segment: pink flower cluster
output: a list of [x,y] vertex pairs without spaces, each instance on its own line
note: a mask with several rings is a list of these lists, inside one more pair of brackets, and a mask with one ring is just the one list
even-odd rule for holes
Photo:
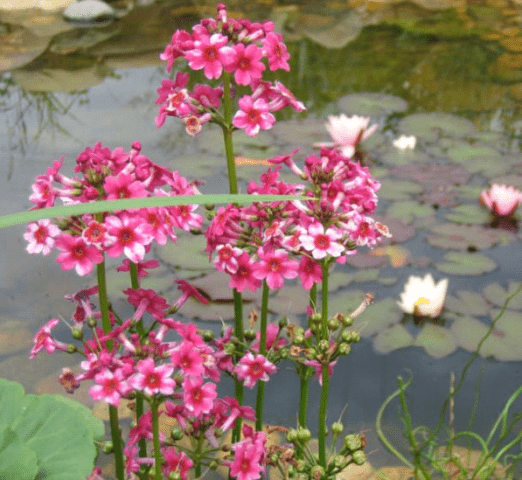
[[[225,5],[219,4],[217,18],[204,19],[192,28],[192,33],[179,29],[173,34],[171,42],[159,58],[168,62],[167,70],[170,71],[178,57],[184,58],[192,70],[202,70],[206,79],[221,79],[225,71],[230,76],[238,87],[246,86],[250,88],[250,94],[242,95],[238,100],[238,109],[233,118],[232,125],[245,131],[248,136],[256,136],[260,130],[271,129],[275,121],[274,113],[287,106],[292,106],[298,112],[306,109],[280,81],[270,82],[261,79],[267,65],[261,60],[266,59],[269,70],[274,71],[280,69],[289,70],[288,60],[290,56],[280,34],[274,32],[274,22],[254,23],[245,19],[228,19]],[[221,84],[213,88],[208,85],[196,84],[192,90],[188,90],[189,74],[178,72],[174,80],[164,79],[158,91],[157,105],[161,105],[156,123],[160,128],[168,115],[183,118],[187,133],[194,135],[201,131],[201,126],[210,121],[223,124],[224,116],[219,111],[224,90]]]
[[[23,237],[28,241],[27,252],[48,255],[55,246],[60,252],[57,258],[63,270],[76,269],[77,274],[83,276],[89,274],[95,265],[103,262],[103,252],[112,257],[125,256],[134,263],[141,262],[153,241],[165,246],[168,238],[176,242],[175,228],[186,230],[201,228],[203,217],[195,212],[197,205],[188,205],[119,211],[99,216],[88,214],[61,220],[55,224],[46,218],[29,224]],[[70,178],[60,173],[64,157],[55,162],[45,175],[38,176],[32,186],[33,193],[29,198],[35,205],[34,210],[54,206],[58,200],[67,205],[105,200],[162,196],[192,195],[199,193],[197,188],[176,172],[172,172],[154,163],[140,153],[141,145],[135,141],[130,152],[125,152],[120,147],[112,151],[98,143],[92,148],[88,148],[78,156],[75,171],[83,174],[83,178]],[[62,185],[55,187],[55,182]]]
[[279,202],[256,204],[240,207],[231,204],[220,208],[205,233],[209,255],[217,253],[213,263],[218,271],[224,271],[230,275],[230,287],[242,292],[245,288],[254,291],[261,286],[261,280],[265,279],[270,289],[282,288],[284,280],[299,277],[304,288],[308,289],[321,280],[320,260],[332,259],[344,264],[347,255],[354,254],[357,246],[373,246],[384,236],[390,236],[387,227],[377,222],[371,217],[377,206],[377,191],[380,186],[379,182],[372,178],[368,169],[342,155],[335,149],[323,148],[319,156],[313,155],[306,157],[304,172],[297,166],[292,158],[296,151],[270,160],[273,164],[285,164],[308,184],[289,184],[279,178],[280,166],[262,175],[260,185],[250,181],[247,192],[251,194],[276,194],[303,195],[311,199],[306,201]]

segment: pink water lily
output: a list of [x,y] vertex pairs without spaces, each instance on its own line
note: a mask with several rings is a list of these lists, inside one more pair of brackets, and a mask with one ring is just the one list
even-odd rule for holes
[[522,192],[516,189],[512,186],[493,184],[489,190],[489,191],[483,190],[479,198],[479,202],[487,206],[490,211],[499,216],[511,216],[522,201]]

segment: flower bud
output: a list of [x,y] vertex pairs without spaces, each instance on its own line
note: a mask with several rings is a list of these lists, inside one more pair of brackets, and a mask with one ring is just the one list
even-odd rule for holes
[[338,435],[342,433],[344,429],[344,427],[342,423],[340,422],[335,422],[331,425],[331,429],[333,433],[333,434]]
[[340,323],[336,320],[334,319],[332,319],[328,321],[328,329],[331,331],[335,331],[340,327]]
[[97,320],[95,318],[91,317],[89,317],[87,321],[87,325],[91,328],[95,328],[97,324]]
[[214,460],[212,460],[209,464],[209,469],[212,470],[217,470],[217,469],[219,466],[218,462]]
[[297,430],[293,429],[291,429],[287,432],[286,436],[286,440],[289,442],[293,443],[297,438]]
[[308,442],[311,439],[312,435],[310,430],[305,428],[299,428],[299,429],[297,432],[297,437],[304,442]]
[[284,317],[279,320],[278,325],[280,329],[285,328],[288,324],[288,318],[286,317]]
[[362,450],[358,450],[352,453],[352,459],[355,464],[360,465],[364,464],[366,460],[366,456],[364,452]]
[[205,342],[210,342],[214,337],[214,333],[210,330],[204,330],[202,333],[202,337]]
[[348,343],[340,343],[338,349],[339,354],[343,355],[347,355],[350,353],[351,349],[351,345]]
[[277,453],[273,453],[270,457],[270,462],[275,465],[276,464],[277,464],[279,458],[279,454]]
[[234,355],[235,351],[235,346],[234,344],[229,342],[224,345],[224,350],[227,355]]
[[83,332],[81,329],[75,328],[72,331],[72,337],[77,340],[82,340],[83,336]]
[[314,313],[310,318],[311,322],[317,324],[317,323],[321,323],[322,317],[321,319],[321,314],[317,313]]
[[113,443],[112,441],[108,441],[103,444],[103,452],[106,454],[110,454],[114,452],[114,448]]
[[69,354],[76,353],[78,351],[76,346],[72,344],[69,344],[67,348],[67,353],[71,353]]
[[298,345],[303,344],[305,340],[304,336],[302,335],[295,335],[294,339],[294,343]]
[[318,347],[319,351],[324,353],[325,352],[327,351],[329,347],[329,343],[327,340],[323,339],[318,343]]
[[312,480],[319,480],[325,477],[325,471],[323,467],[319,465],[315,465],[311,470],[311,476]]
[[347,449],[352,452],[353,452],[362,448],[362,442],[359,435],[351,434],[352,435],[347,435],[344,440],[344,444]]
[[279,352],[281,360],[282,359],[288,359],[289,355],[289,354],[288,350],[284,349],[281,349]]
[[254,331],[250,330],[244,332],[244,337],[247,342],[251,342],[256,339],[256,334]]
[[175,441],[178,441],[182,439],[184,435],[183,431],[179,428],[173,428],[170,433],[171,438]]
[[179,471],[175,470],[169,473],[168,480],[181,480],[181,475]]
[[296,474],[295,469],[293,465],[289,464],[288,464],[286,468],[287,475],[288,474],[290,477]]
[[342,322],[343,326],[348,327],[352,326],[354,322],[353,318],[350,316],[344,316],[342,320]]
[[348,463],[346,458],[341,455],[335,455],[333,458],[333,463],[335,467],[335,468],[340,469],[344,469],[344,468],[347,464]]
[[306,463],[304,460],[300,459],[295,462],[295,467],[297,472],[302,472],[304,471],[306,467]]

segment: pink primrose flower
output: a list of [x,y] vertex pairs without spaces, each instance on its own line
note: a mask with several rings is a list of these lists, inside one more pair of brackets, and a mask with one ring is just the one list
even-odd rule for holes
[[[138,274],[138,278],[141,279],[141,278],[149,275],[146,269],[159,268],[160,265],[158,261],[153,259],[142,262],[137,263]],[[119,272],[126,271],[130,271],[130,260],[126,258],[122,261],[122,265],[118,266],[116,270]]]
[[29,243],[26,248],[27,252],[34,254],[42,252],[43,255],[47,256],[55,246],[55,240],[61,233],[59,228],[48,219],[43,219],[28,224],[26,233],[24,233],[24,237]]
[[268,58],[270,71],[274,71],[278,69],[290,70],[290,68],[287,61],[290,57],[285,44],[282,41],[282,35],[277,33],[270,32],[266,36],[263,42],[263,46],[265,54]]
[[216,257],[214,261],[214,265],[218,271],[225,271],[229,273],[236,273],[238,266],[237,257],[241,255],[242,250],[236,247],[232,247],[229,243],[222,245],[218,245],[216,249],[218,255]]
[[246,47],[241,42],[232,47],[234,51],[225,67],[228,72],[234,72],[234,79],[238,85],[249,85],[253,81],[261,78],[262,74],[266,67],[260,60],[262,58],[263,54],[262,50],[255,44],[251,44]]
[[261,282],[254,276],[254,263],[247,252],[243,252],[241,256],[237,258],[238,264],[237,271],[231,274],[231,278],[229,284],[230,288],[236,288],[239,292],[243,292],[247,287],[250,291],[254,291],[261,286]]
[[249,136],[256,136],[259,132],[260,129],[265,130],[272,128],[276,118],[269,112],[269,107],[265,100],[260,98],[254,101],[250,95],[244,95],[238,102],[240,109],[235,115],[233,119],[233,125],[238,128],[244,129],[246,134]]
[[288,259],[288,254],[285,250],[279,249],[268,253],[261,249],[258,252],[259,260],[255,265],[253,275],[256,278],[261,279],[266,279],[267,284],[270,289],[279,289],[283,287],[285,278],[296,278],[298,275],[298,261]]
[[306,256],[302,256],[299,265],[298,271],[300,280],[302,285],[305,290],[310,290],[315,283],[320,283],[322,279],[322,271],[321,267],[317,262]]
[[485,205],[490,211],[499,216],[512,216],[514,212],[522,201],[522,192],[512,186],[493,184],[489,190],[490,191],[483,190],[479,198],[479,202]]
[[192,342],[184,341],[171,353],[171,360],[175,368],[181,368],[186,375],[190,375],[195,377],[203,375],[205,371],[204,366],[204,358]]
[[235,371],[239,380],[243,381],[244,385],[252,389],[259,380],[266,382],[269,380],[269,375],[273,374],[277,369],[275,365],[267,360],[264,356],[259,354],[255,356],[250,352],[244,355],[236,366]]
[[114,240],[108,236],[106,227],[94,220],[92,220],[87,223],[87,227],[83,230],[81,235],[83,239],[87,245],[91,245],[101,249],[108,244],[109,244]]
[[70,270],[75,268],[78,275],[83,276],[89,274],[93,270],[94,264],[100,264],[103,260],[103,256],[97,247],[87,245],[81,236],[76,237],[63,233],[56,241],[57,248],[62,251],[57,257],[57,262],[59,262],[63,270]]
[[[266,348],[268,352],[273,346],[274,351],[277,351],[279,347],[285,346],[286,341],[281,337],[274,346],[274,343],[276,340],[279,333],[279,326],[273,323],[269,323],[267,326],[266,335]],[[256,336],[257,341],[250,346],[254,351],[259,352],[260,338],[260,333],[257,331]]]
[[132,262],[136,263],[142,261],[145,254],[145,246],[150,244],[153,238],[151,225],[146,222],[142,217],[131,216],[125,213],[115,216],[110,216],[105,219],[105,223],[108,229],[108,233],[116,238],[115,243],[107,249],[107,254],[111,257],[116,257],[124,253]]
[[35,208],[41,209],[53,206],[57,193],[53,187],[52,180],[44,177],[44,178],[37,179],[31,187],[34,193],[29,197],[30,201],[36,204]]
[[325,232],[323,224],[316,223],[309,226],[308,233],[303,234],[299,237],[302,247],[306,250],[311,252],[314,259],[322,259],[329,255],[333,257],[337,257],[343,253],[344,247],[336,241],[342,237],[340,232],[333,228],[328,228]]
[[176,301],[175,305],[178,309],[191,297],[195,298],[199,302],[204,304],[208,304],[209,302],[207,298],[201,294],[199,290],[188,282],[182,279],[174,280],[178,285],[178,289],[182,292],[182,296]]
[[264,454],[264,449],[257,444],[246,441],[233,445],[235,456],[234,454],[234,459],[230,466],[230,475],[238,480],[256,480],[260,478],[263,467],[261,464],[261,460]]
[[173,447],[165,447],[161,449],[164,461],[165,462],[162,468],[165,478],[169,478],[169,475],[173,472],[178,472],[182,480],[187,480],[189,470],[193,467],[193,461],[183,452],[179,452]]
[[62,351],[66,351],[69,347],[67,345],[52,338],[51,334],[51,330],[55,328],[60,321],[57,319],[51,319],[42,327],[38,330],[34,338],[34,345],[31,350],[29,358],[33,359],[44,347],[47,353],[53,353],[57,349]]
[[133,318],[138,320],[142,318],[143,314],[147,312],[156,320],[165,316],[165,311],[169,305],[163,297],[159,295],[152,289],[145,289],[141,288],[137,289],[129,288],[122,292],[128,296],[128,302],[136,308]]
[[129,380],[129,384],[136,390],[142,390],[147,396],[152,396],[160,394],[167,395],[172,395],[176,384],[174,380],[170,377],[174,370],[174,366],[170,364],[166,364],[156,367],[152,358],[147,358],[138,362],[137,367],[138,373],[134,374]]
[[117,407],[119,405],[121,398],[126,396],[132,389],[127,382],[125,377],[121,369],[118,369],[112,372],[108,369],[104,369],[103,371],[95,375],[94,379],[97,385],[94,385],[89,388],[89,392],[93,400],[98,401],[104,401],[109,404]]
[[[319,383],[322,387],[322,365],[316,360],[306,360],[304,363],[308,366],[313,367],[315,370],[315,374],[314,378],[319,379]],[[330,378],[333,373],[333,368],[336,364],[338,360],[335,360],[328,365],[328,375]]]
[[202,36],[194,42],[194,48],[186,52],[185,55],[190,67],[195,70],[199,70],[203,69],[205,76],[209,79],[216,79],[221,76],[223,68],[223,64],[227,64],[232,61],[234,54],[234,48],[226,46],[228,42],[228,38],[219,33],[215,33],[210,36]]
[[107,194],[107,200],[131,198],[138,198],[145,197],[148,195],[143,182],[134,179],[132,175],[120,174],[117,176],[109,176],[105,177],[104,186],[103,184],[104,189]]
[[203,414],[209,413],[212,409],[214,404],[214,400],[217,396],[216,388],[216,384],[209,382],[203,385],[203,381],[202,377],[194,377],[186,376],[182,386],[184,391],[184,395],[183,399],[185,407],[191,412],[191,414],[197,417]]

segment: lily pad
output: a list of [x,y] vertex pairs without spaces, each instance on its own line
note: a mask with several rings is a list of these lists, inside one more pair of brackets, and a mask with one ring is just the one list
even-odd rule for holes
[[[365,298],[365,292],[362,290],[346,290],[334,293],[329,296],[329,314],[330,316],[336,313],[341,313],[345,315],[349,315],[357,308],[358,308]],[[368,308],[372,307],[375,304],[371,304]]]
[[338,101],[339,109],[349,115],[375,116],[386,115],[397,112],[405,112],[408,108],[408,103],[402,98],[387,94],[373,93],[354,93],[343,97]]
[[[505,289],[497,282],[490,284],[484,288],[482,292],[485,298],[495,306],[502,307],[505,302],[507,297],[513,294],[519,286],[520,282],[510,280],[508,283],[507,289]],[[508,302],[507,308],[511,310],[522,310],[522,290]]]
[[420,163],[427,163],[433,160],[432,159],[431,155],[417,149],[415,150],[401,150],[393,146],[386,146],[386,148],[382,148],[377,157],[380,161],[389,165],[397,166],[398,165],[408,165]]
[[385,328],[399,323],[403,317],[403,313],[397,305],[394,299],[390,298],[385,299],[374,302],[368,306],[364,312],[355,319],[354,323],[354,327],[360,332],[363,337],[367,338],[375,334],[384,330]]
[[448,252],[442,257],[448,262],[444,263],[435,263],[435,268],[440,271],[448,274],[459,275],[478,275],[493,271],[497,266],[496,262],[489,257],[478,253],[456,252]]
[[485,224],[491,222],[491,217],[490,213],[486,208],[476,204],[463,204],[455,207],[449,212],[445,214],[445,218],[452,222],[464,224]]
[[[475,318],[468,316],[461,317],[455,316],[450,328],[454,335],[459,346],[465,350],[471,352],[476,352],[479,343],[486,334],[489,327],[482,322]],[[484,349],[484,344],[480,354],[485,357],[489,356],[490,349]],[[496,345],[496,349],[500,349],[500,345]]]
[[468,184],[466,185],[460,185],[456,187],[459,197],[469,200],[476,200],[479,198],[480,194],[484,188],[484,186],[476,184]]
[[410,346],[414,343],[414,339],[412,336],[404,326],[400,324],[396,324],[378,333],[373,340],[373,345],[376,351],[382,354],[386,354],[398,349]]
[[396,218],[407,224],[413,223],[416,218],[418,218],[434,216],[435,212],[431,206],[419,204],[417,201],[411,200],[395,201],[390,205],[386,211],[386,215]]
[[[277,127],[270,132],[279,140],[288,146],[289,150],[296,147],[310,146],[314,143],[332,140],[328,138],[325,126],[325,118],[316,118],[309,116],[304,119],[295,119],[278,122]],[[241,154],[235,151],[235,154]],[[240,155],[249,156],[244,154]]]
[[445,309],[454,312],[466,315],[474,315],[479,316],[488,314],[489,309],[489,305],[481,294],[470,291],[457,290],[455,293],[458,295],[458,298],[450,295],[447,296],[445,302]]
[[311,27],[307,25],[297,30],[313,41],[326,48],[333,49],[339,49],[344,47],[358,37],[364,25],[360,14],[355,9],[350,11],[334,25],[323,25],[320,29]]
[[443,113],[434,112],[432,113],[419,113],[410,115],[406,117],[399,122],[399,128],[400,132],[408,135],[413,135],[424,140],[433,142],[442,137],[461,138],[471,137],[477,132],[473,123],[466,119],[454,115]]
[[170,242],[160,248],[155,249],[156,255],[159,261],[169,266],[182,268],[201,272],[204,271],[211,271],[215,270],[209,259],[208,253],[204,251],[206,247],[206,238],[202,235],[188,235],[180,231],[176,243]]
[[378,193],[379,199],[386,200],[410,200],[412,195],[419,195],[424,191],[422,186],[416,182],[408,180],[399,180],[387,178],[382,181],[380,189]]
[[442,327],[438,325],[434,325],[430,323],[425,323],[420,332],[417,336],[414,345],[422,347],[431,356],[437,358],[442,358],[456,351],[457,347],[457,343],[454,334],[447,328]]
[[358,283],[373,282],[378,280],[380,269],[378,268],[372,268],[370,269],[358,270],[353,273],[347,273],[345,269],[341,270],[337,269],[332,272],[329,277],[329,289],[331,293],[339,289],[347,286],[353,283]]
[[445,224],[434,225],[430,230],[436,235],[428,235],[425,237],[428,242],[435,247],[444,248],[455,250],[470,251],[486,249],[498,244],[505,244],[514,242],[517,239],[515,234],[502,230],[497,230],[475,225]]
[[26,28],[19,26],[12,26],[8,32],[2,32],[2,42],[0,45],[0,72],[17,69],[30,62],[41,55],[47,48],[50,42],[50,38],[42,38],[36,35]]

